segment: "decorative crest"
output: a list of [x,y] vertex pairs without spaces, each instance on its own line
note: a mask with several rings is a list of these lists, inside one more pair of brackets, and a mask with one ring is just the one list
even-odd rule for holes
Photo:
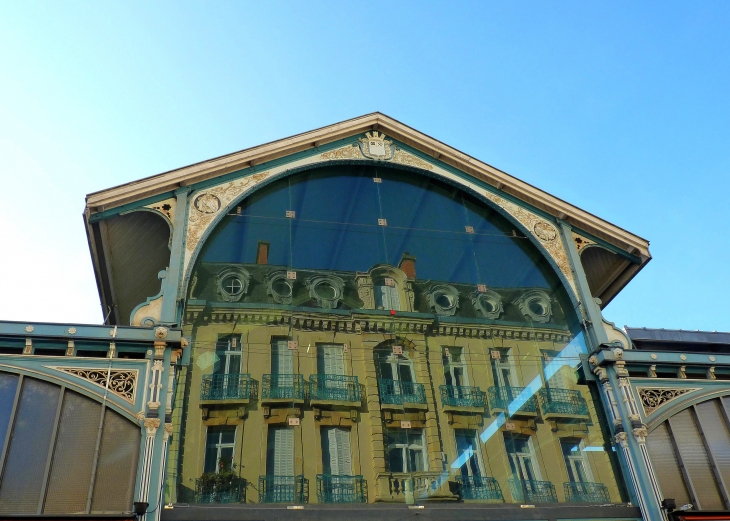
[[370,159],[383,160],[388,160],[392,159],[395,151],[391,140],[387,140],[385,134],[382,134],[376,131],[371,132],[367,132],[365,138],[359,138],[359,145],[362,155]]

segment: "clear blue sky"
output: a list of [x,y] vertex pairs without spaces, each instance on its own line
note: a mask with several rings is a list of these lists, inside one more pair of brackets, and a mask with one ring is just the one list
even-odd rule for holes
[[0,319],[94,322],[102,320],[81,214],[86,193],[378,110],[650,240],[654,259],[605,310],[606,317],[620,325],[729,331],[726,293],[730,290],[730,250],[727,227],[730,157],[730,2],[294,2],[4,2],[0,4],[0,221]]

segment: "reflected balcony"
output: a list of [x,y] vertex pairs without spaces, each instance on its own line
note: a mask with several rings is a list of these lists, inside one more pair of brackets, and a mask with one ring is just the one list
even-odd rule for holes
[[440,390],[442,403],[444,410],[462,411],[467,412],[483,412],[486,407],[486,393],[481,391],[479,387],[441,385]]
[[358,407],[361,405],[361,392],[357,376],[336,375],[326,374],[311,374],[309,382],[309,397],[311,405],[342,405]]
[[509,478],[509,484],[512,495],[515,501],[531,503],[553,503],[558,502],[554,485],[550,481],[528,480],[520,480],[513,478]]
[[565,482],[564,487],[565,498],[567,502],[610,503],[611,501],[608,489],[603,483],[581,482]]
[[397,380],[383,379],[378,379],[379,392],[381,404],[381,408],[394,408],[398,409],[407,408],[426,409],[427,405],[424,385],[412,382],[405,382]]
[[308,502],[309,490],[309,481],[303,475],[293,476],[288,476],[268,475],[259,477],[259,503],[289,503],[300,504]]
[[218,503],[246,503],[246,487],[247,483],[244,479],[237,477],[227,479],[219,474],[206,474],[203,478],[195,479],[195,489],[194,502],[203,504]]
[[249,403],[252,392],[252,380],[249,374],[210,374],[203,376],[201,388],[200,400],[201,404],[230,403]]
[[459,498],[449,491],[448,480],[443,479],[443,472],[423,471],[408,473],[397,473],[385,472],[376,474],[376,502],[397,502],[409,504],[414,504],[416,500],[427,499],[455,500]]
[[509,386],[497,387],[493,386],[488,389],[489,405],[491,411],[505,412],[509,416],[537,417],[537,399],[535,395],[529,388]]
[[265,374],[262,378],[262,384],[261,399],[262,403],[282,402],[289,403],[304,403],[305,383],[303,376],[298,374]]
[[360,476],[318,474],[316,477],[317,495],[317,499],[319,503],[367,503],[367,494],[366,481]]
[[456,475],[455,479],[457,486],[458,493],[462,500],[490,500],[502,502],[504,501],[503,495],[499,484],[496,479],[492,477],[470,476]]
[[581,391],[549,387],[541,389],[539,391],[541,410],[544,419],[589,419],[589,415],[587,403],[580,392]]

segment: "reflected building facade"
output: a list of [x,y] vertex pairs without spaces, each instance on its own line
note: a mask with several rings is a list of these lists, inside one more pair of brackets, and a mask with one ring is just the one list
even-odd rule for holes
[[[728,408],[730,363],[717,336],[677,334],[666,342],[666,332],[615,328],[601,311],[651,259],[647,241],[383,115],[375,113],[88,195],[84,219],[106,324],[100,326],[0,322],[0,438],[0,513],[29,516],[72,515],[186,521],[357,518],[361,521],[422,515],[432,521],[489,519],[640,520],[697,519],[729,509],[730,435]],[[668,512],[689,503],[692,514]]]

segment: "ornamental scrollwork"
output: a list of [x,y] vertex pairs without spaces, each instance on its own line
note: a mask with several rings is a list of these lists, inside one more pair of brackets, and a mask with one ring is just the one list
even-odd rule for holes
[[195,197],[190,207],[189,220],[186,244],[187,250],[193,251],[198,244],[203,234],[218,213],[236,197],[248,188],[259,183],[268,176],[270,172],[262,172],[250,176],[242,180],[225,183],[204,191]]
[[685,394],[698,390],[697,388],[636,388],[642,404],[645,416],[648,416],[667,403]]
[[135,399],[138,375],[138,370],[90,369],[59,367],[55,367],[55,369],[88,381],[95,385],[105,389],[107,388],[107,377],[108,379],[108,390],[128,402],[133,404]]

